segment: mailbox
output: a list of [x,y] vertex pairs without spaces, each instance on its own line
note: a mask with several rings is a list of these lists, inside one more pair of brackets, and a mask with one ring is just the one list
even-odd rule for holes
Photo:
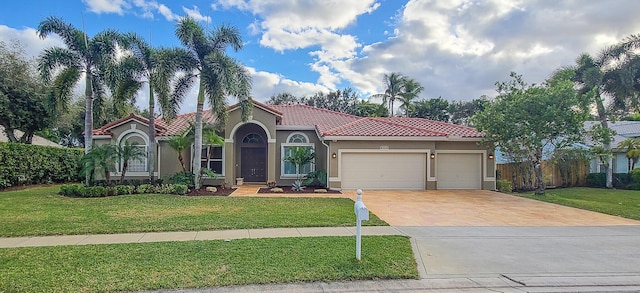
[[359,189],[355,192],[357,193],[357,197],[356,201],[354,205],[354,210],[356,217],[356,259],[361,261],[361,222],[364,220],[369,220],[369,211],[365,205],[362,200],[362,191],[363,190]]

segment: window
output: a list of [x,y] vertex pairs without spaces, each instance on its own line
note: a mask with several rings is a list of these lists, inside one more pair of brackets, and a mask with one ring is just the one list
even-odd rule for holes
[[135,148],[139,148],[144,154],[144,156],[138,159],[132,159],[128,160],[128,163],[127,172],[144,172],[148,171],[147,166],[147,148],[146,146],[136,145]]
[[244,143],[252,144],[256,144],[263,143],[262,137],[259,135],[255,133],[250,133],[245,136],[242,141]]
[[315,162],[313,161],[300,167],[300,170],[296,170],[296,166],[289,162],[285,162],[284,159],[288,156],[292,155],[293,149],[296,147],[300,147],[309,148],[314,152],[314,144],[309,142],[308,138],[305,134],[299,133],[293,133],[287,138],[287,142],[282,144],[281,149],[281,176],[288,177],[295,177],[299,175],[305,175],[309,173],[314,171]]
[[224,147],[217,145],[210,146],[206,145],[202,147],[201,162],[201,168],[207,168],[213,170],[216,174],[220,175],[224,175],[224,158],[223,160]]

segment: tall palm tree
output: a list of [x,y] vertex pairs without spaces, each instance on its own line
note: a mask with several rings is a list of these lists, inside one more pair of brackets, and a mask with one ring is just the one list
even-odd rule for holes
[[405,78],[401,73],[395,72],[390,73],[392,74],[384,74],[383,81],[385,85],[385,93],[375,94],[370,97],[378,98],[382,98],[382,103],[385,104],[388,102],[388,108],[390,113],[390,117],[394,117],[394,103],[395,99],[401,98],[401,94],[404,90]]
[[188,51],[180,48],[152,48],[140,35],[129,33],[123,36],[122,45],[132,53],[122,58],[112,72],[112,82],[118,97],[125,100],[134,99],[139,90],[147,83],[149,95],[148,113],[149,127],[148,133],[149,139],[149,147],[147,151],[147,164],[150,182],[154,181],[155,145],[155,110],[156,98],[160,106],[163,120],[168,122],[176,117],[186,92],[181,92],[174,95],[170,88],[172,81],[178,72],[190,72],[196,68],[191,67],[196,61]]
[[400,98],[399,98],[402,103],[400,107],[404,112],[405,116],[408,117],[414,100],[415,100],[424,89],[424,87],[414,79],[407,77],[405,77],[403,90],[400,94]]
[[[243,121],[247,120],[252,108],[250,93],[251,87],[251,78],[245,67],[237,61],[227,56],[225,50],[229,47],[236,51],[240,50],[243,46],[240,34],[237,28],[227,25],[220,26],[207,33],[202,26],[192,18],[187,17],[179,20],[177,24],[176,35],[181,42],[193,55],[197,61],[196,70],[190,74],[182,76],[178,81],[176,93],[186,92],[199,77],[199,87],[197,101],[195,123],[195,135],[194,160],[200,160],[202,149],[203,112],[205,99],[209,102],[213,114],[221,121],[226,121],[227,96],[234,96],[239,100]],[[193,171],[195,178],[196,189],[199,188],[200,164],[193,162]]]
[[[51,16],[45,19],[39,23],[37,31],[41,39],[45,38],[50,34],[56,34],[62,39],[66,47],[53,47],[44,50],[39,57],[38,68],[42,77],[46,82],[51,81],[53,74],[57,72],[54,83],[60,86],[56,91],[58,100],[68,101],[71,97],[73,89],[84,72],[85,78],[85,123],[84,127],[85,139],[85,153],[89,152],[92,146],[93,112],[94,100],[100,101],[104,94],[104,83],[100,74],[105,65],[115,60],[116,44],[118,33],[112,30],[106,30],[91,37],[60,18]],[[90,178],[86,177],[87,183]]]
[[[603,85],[604,67],[605,63],[602,56],[597,59],[585,53],[577,58],[575,69],[576,74],[574,79],[578,86],[578,92],[582,95],[586,95],[589,99],[595,103],[598,117],[600,124],[597,129],[597,138],[603,145],[602,153],[611,153],[612,133],[608,125],[607,110],[604,104],[604,99],[602,96],[604,92]],[[611,167],[613,162],[612,156],[602,157],[607,160],[604,164],[606,173],[606,188],[613,188],[613,172]]]

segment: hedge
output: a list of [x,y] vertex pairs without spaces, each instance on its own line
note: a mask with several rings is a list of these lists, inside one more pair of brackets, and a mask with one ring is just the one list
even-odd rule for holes
[[84,153],[82,149],[62,148],[16,143],[8,143],[0,142],[0,190],[10,186],[25,184],[59,183],[68,182],[78,182],[84,179],[79,176],[80,160]]
[[[606,173],[589,173],[586,178],[587,186],[592,187],[604,188],[606,185]],[[623,188],[631,183],[631,178],[630,174],[626,173],[613,173],[613,187],[619,188]]]

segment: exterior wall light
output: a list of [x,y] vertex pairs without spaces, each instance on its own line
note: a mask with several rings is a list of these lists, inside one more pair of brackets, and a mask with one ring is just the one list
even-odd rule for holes
[[331,156],[333,159],[337,158],[337,155],[334,151]]
[[489,159],[494,159],[494,156],[491,152],[488,156]]
[[430,156],[431,159],[435,159],[435,153],[431,153]]

